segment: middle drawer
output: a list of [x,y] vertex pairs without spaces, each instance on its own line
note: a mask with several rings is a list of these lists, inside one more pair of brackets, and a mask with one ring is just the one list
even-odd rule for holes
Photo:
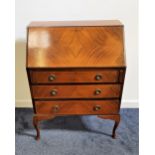
[[65,99],[80,98],[84,99],[95,98],[116,98],[120,97],[120,95],[121,85],[117,84],[97,85],[93,84],[95,85],[33,85],[32,88],[32,97],[35,99]]

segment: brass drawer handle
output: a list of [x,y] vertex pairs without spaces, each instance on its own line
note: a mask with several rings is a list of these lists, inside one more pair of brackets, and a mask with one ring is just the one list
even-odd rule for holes
[[98,81],[102,79],[102,75],[97,74],[95,77],[96,80]]
[[95,91],[95,95],[98,95],[102,93],[103,92],[99,89],[96,89]]
[[56,77],[55,75],[51,75],[48,77],[49,81],[53,81],[57,78]]
[[54,105],[53,108],[53,112],[58,112],[60,109],[61,108],[57,105]]
[[93,110],[95,111],[99,111],[101,108],[101,106],[99,105],[95,105],[97,106],[94,106]]
[[54,89],[49,93],[53,96],[56,96],[58,92],[56,89]]

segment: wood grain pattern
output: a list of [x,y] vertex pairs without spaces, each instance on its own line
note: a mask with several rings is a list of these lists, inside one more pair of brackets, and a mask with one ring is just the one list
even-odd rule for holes
[[81,27],[88,26],[92,26],[90,27],[95,26],[123,26],[123,24],[118,20],[96,20],[90,21],[92,20],[88,20],[86,21],[43,21],[45,22],[37,21],[31,22],[28,27],[74,27],[83,26]]
[[123,27],[71,27],[65,28],[59,27],[46,27],[48,28],[40,27],[33,27],[28,29],[28,34],[27,67],[30,68],[40,68],[44,67],[51,68],[55,68],[78,67],[116,67],[125,66],[124,52],[123,41]]
[[[36,99],[63,99],[79,98],[87,99],[92,98],[119,98],[120,94],[120,91],[121,85],[117,84],[115,85],[51,85],[45,86],[47,85],[32,86],[32,90],[33,98]],[[52,96],[51,93],[52,91],[56,91],[58,93],[54,96]],[[101,93],[97,95],[95,94],[96,90],[100,90],[101,92]]]
[[[35,84],[40,83],[44,84],[45,83],[49,84],[58,83],[67,83],[65,84],[74,83],[116,83],[118,79],[118,70],[107,70],[101,69],[103,70],[97,70],[97,69],[93,71],[92,70],[88,70],[78,71],[74,70],[74,71],[39,71],[30,71],[31,77],[31,82]],[[49,78],[50,76],[54,76],[55,78],[54,80],[50,80]],[[98,80],[96,79],[98,76],[102,78]]]
[[[59,21],[37,22],[32,22],[27,29],[27,50],[26,65],[29,82],[33,104],[34,112],[33,123],[37,133],[36,140],[40,139],[39,121],[51,119],[57,116],[66,115],[97,115],[105,119],[110,119],[115,121],[112,133],[112,137],[115,138],[115,133],[120,121],[120,116],[119,112],[120,108],[125,75],[126,68],[126,64],[124,48],[124,34],[123,24],[119,21],[69,21],[63,22]],[[99,78],[95,77],[99,74]]]
[[[81,115],[86,115],[90,114],[94,115],[101,114],[117,114],[119,110],[119,100],[108,100],[102,101],[98,100],[92,101],[91,100],[87,101],[80,101],[75,100],[71,101],[35,101],[36,111],[36,112],[39,116],[40,114],[45,115]],[[98,106],[101,108],[97,110],[95,110],[95,108],[96,106]],[[57,110],[54,108],[57,107]]]

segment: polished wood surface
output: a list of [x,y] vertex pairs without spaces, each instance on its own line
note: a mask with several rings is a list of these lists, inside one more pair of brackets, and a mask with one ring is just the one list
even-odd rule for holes
[[[120,94],[121,85],[117,84],[115,85],[57,85],[45,86],[47,85],[32,86],[32,94],[34,99],[60,99],[81,98],[85,99],[94,98],[119,98]],[[55,92],[57,93],[53,95],[52,95],[52,91]],[[99,94],[95,93],[99,90],[100,91]]]
[[94,115],[103,114],[117,114],[119,111],[119,100],[107,100],[103,101],[97,100],[94,101],[90,100],[86,102],[87,101],[80,101],[74,100],[72,101],[37,101],[35,102],[36,108],[36,113],[40,115],[41,114],[48,115],[46,114],[57,115],[86,115],[90,114]]
[[94,26],[96,27],[97,26],[123,26],[123,24],[118,20],[98,20],[94,21],[96,20],[90,21],[92,20],[88,20],[86,21],[47,21],[43,22],[39,21],[41,22],[37,21],[31,22],[28,27],[76,27],[83,26],[81,27],[88,26],[92,26],[90,27]]
[[44,67],[51,68],[79,67],[125,67],[124,51],[123,42],[123,27],[108,27],[104,26],[102,27],[70,27],[66,28],[62,27],[46,27],[48,28],[40,27],[34,27],[28,29],[28,40],[27,61],[27,68],[40,68]]
[[118,70],[105,70],[101,69],[99,70],[95,69],[97,70],[91,70],[75,71],[77,70],[71,71],[68,70],[66,71],[30,71],[31,77],[31,82],[35,84],[45,83],[49,84],[58,83],[114,83],[118,82],[119,72]]
[[37,133],[36,139],[39,140],[40,138],[39,122],[43,120],[51,119],[57,116],[68,115],[97,115],[101,118],[114,120],[115,122],[112,133],[112,137],[115,138],[116,134],[115,133],[120,121],[120,116],[119,112],[120,108],[124,82],[126,69],[124,46],[124,32],[122,23],[118,21],[68,21],[64,22],[58,21],[52,22],[33,22],[28,26],[27,33],[27,50],[26,65],[34,112],[33,123]]

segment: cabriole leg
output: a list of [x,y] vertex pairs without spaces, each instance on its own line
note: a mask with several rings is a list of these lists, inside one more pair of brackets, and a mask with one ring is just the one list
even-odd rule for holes
[[36,116],[34,116],[33,119],[33,123],[34,127],[36,130],[37,135],[36,136],[36,140],[39,140],[40,138],[40,133],[39,126],[39,122]]
[[36,138],[36,140],[39,140],[40,139],[40,135],[39,122],[43,120],[46,120],[55,118],[55,116],[51,115],[53,116],[49,115],[34,115],[33,118],[33,124],[35,128],[37,133]]
[[116,115],[99,115],[98,117],[105,119],[108,119],[116,121],[115,122],[112,133],[112,138],[116,138],[116,130],[120,122],[120,115],[118,114]]

